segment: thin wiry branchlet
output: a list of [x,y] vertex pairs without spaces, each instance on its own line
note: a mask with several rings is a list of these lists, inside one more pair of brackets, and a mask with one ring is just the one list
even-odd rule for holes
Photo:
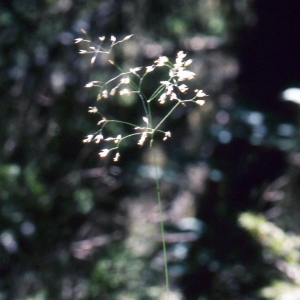
[[[155,127],[152,123],[153,116],[151,115],[151,111],[146,108],[146,104],[150,105],[152,101],[156,99],[160,105],[164,105],[168,104],[174,108],[180,104],[185,106],[187,102],[193,102],[200,106],[205,105],[205,100],[201,99],[207,96],[202,90],[195,89],[194,98],[186,99],[189,90],[189,86],[186,82],[195,78],[196,74],[186,68],[192,64],[192,59],[186,59],[187,54],[179,50],[173,63],[167,56],[161,56],[154,60],[153,64],[145,67],[143,74],[141,71],[143,67],[134,67],[125,72],[121,71],[118,75],[105,82],[91,81],[86,84],[84,88],[98,88],[97,101],[104,99],[115,97],[121,97],[133,94],[137,94],[144,103],[144,108],[146,116],[141,117],[145,125],[141,126],[117,120],[107,120],[100,112],[98,107],[94,106],[88,107],[88,113],[99,113],[103,117],[97,124],[101,128],[94,134],[87,135],[83,142],[88,143],[93,142],[97,144],[101,143],[111,143],[113,147],[100,150],[99,155],[102,158],[106,157],[110,151],[116,152],[113,161],[117,162],[120,158],[119,147],[124,139],[132,136],[139,135],[138,145],[142,147],[149,136],[150,138],[150,149],[152,146],[154,133],[157,131],[164,133],[163,142],[171,137],[171,131],[160,131],[160,126],[169,115],[171,111]],[[129,40],[134,35],[129,35],[118,41],[117,36],[111,35],[107,40],[105,36],[99,36],[100,45],[94,44],[89,39],[78,38],[74,40],[76,44],[82,44],[86,43],[90,46],[86,49],[79,50],[79,54],[92,54],[91,65],[96,62],[97,55],[102,54],[109,54],[116,45]],[[168,76],[165,80],[160,81],[160,85],[148,99],[145,99],[141,88],[143,79],[149,73],[154,72],[157,67],[166,69]],[[102,134],[108,123],[117,123],[130,126],[137,132],[127,135],[118,134],[116,137],[108,137]],[[112,65],[120,69],[112,59],[107,61]],[[108,48],[103,48],[102,44],[110,44]],[[85,30],[81,30],[84,35],[88,35]]]

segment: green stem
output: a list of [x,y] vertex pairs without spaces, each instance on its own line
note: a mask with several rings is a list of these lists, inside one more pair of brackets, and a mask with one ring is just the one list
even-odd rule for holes
[[153,155],[154,166],[155,170],[156,187],[157,193],[157,197],[159,209],[160,219],[160,225],[162,240],[163,254],[164,260],[165,278],[167,295],[167,299],[169,299],[169,281],[168,268],[167,257],[166,246],[165,235],[163,218],[162,207],[160,190],[160,186],[158,176],[157,164],[156,153],[155,149],[152,146],[151,150]]
[[154,129],[153,131],[155,132],[160,126],[171,114],[177,107],[178,106],[182,103],[181,102],[177,102],[176,106],[175,104],[174,106],[167,114],[159,123]]

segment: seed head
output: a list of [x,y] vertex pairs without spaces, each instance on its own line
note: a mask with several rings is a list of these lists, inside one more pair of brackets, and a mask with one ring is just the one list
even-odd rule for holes
[[133,69],[131,68],[129,69],[131,73],[137,74],[135,73],[139,71],[143,68],[141,67],[138,67],[134,68]]
[[103,90],[102,95],[103,98],[108,98],[108,91],[107,90]]
[[166,95],[168,95],[168,96],[172,94],[173,90],[173,85],[169,85],[167,88]]
[[100,157],[106,157],[110,150],[108,149],[102,149],[100,153],[99,152]]
[[185,58],[186,54],[185,55],[183,51],[179,51],[177,54],[177,58],[181,58],[181,59]]
[[115,95],[116,91],[116,88],[114,88],[110,91],[110,95],[113,95],[111,96]]
[[121,138],[122,138],[121,135],[118,135],[114,141],[115,144],[116,142],[116,144],[120,142]]
[[166,99],[166,93],[165,93],[161,94],[161,95],[158,100],[158,101],[160,104],[164,104]]
[[127,89],[124,89],[120,91],[119,94],[122,95],[129,95],[130,93],[131,92]]
[[104,118],[98,122],[97,125],[100,125],[106,122],[107,120]]
[[101,143],[99,142],[103,139],[103,135],[101,134],[97,135],[94,139],[96,144],[97,143]]
[[179,88],[180,92],[185,93],[188,89],[187,85],[183,84],[182,83],[179,87],[178,85],[178,90]]
[[96,55],[94,56],[93,56],[91,60],[91,64],[95,64],[94,63],[96,59]]
[[132,34],[127,36],[122,40],[124,41],[128,40],[134,35]]
[[188,70],[183,69],[179,69],[177,73],[178,81],[190,80],[193,79],[196,74],[195,73]]
[[91,142],[91,141],[93,137],[93,135],[88,135],[83,141],[83,143],[87,143]]
[[196,93],[196,97],[201,98],[207,96],[203,91],[204,90],[196,90],[197,94]]
[[137,144],[141,146],[143,145],[147,137],[147,133],[145,132],[143,132],[140,139]]
[[147,66],[146,69],[146,73],[152,72],[153,71],[155,67],[153,65],[151,66]]
[[130,78],[128,77],[123,77],[125,78],[121,78],[121,83],[124,84],[129,84],[130,82]]
[[143,116],[143,120],[148,126],[148,118],[144,117]]
[[90,88],[90,87],[94,86],[94,83],[92,82],[90,82],[85,85],[86,88]]
[[88,112],[91,113],[97,113],[98,111],[97,107],[89,107],[89,108]]
[[163,139],[164,141],[168,139],[167,138],[171,137],[171,133],[172,132],[169,131],[165,132],[165,135]]
[[164,56],[160,56],[154,63],[158,66],[163,66],[169,61],[168,57]]
[[197,100],[194,102],[201,106],[205,104],[205,101],[203,100]]
[[120,154],[119,155],[118,151],[113,159],[113,161],[117,162],[119,160]]
[[184,64],[184,68],[185,67],[191,64],[192,63],[192,59],[187,60]]
[[179,100],[176,94],[174,93],[172,93],[170,97],[171,102],[173,100]]

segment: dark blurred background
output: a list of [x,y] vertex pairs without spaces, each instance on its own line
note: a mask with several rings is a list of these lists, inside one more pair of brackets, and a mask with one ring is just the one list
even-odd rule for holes
[[[132,142],[123,148],[120,162],[114,164],[111,157],[99,159],[99,146],[82,143],[83,138],[96,130],[97,117],[87,113],[88,107],[95,105],[96,92],[83,86],[91,80],[107,80],[116,74],[114,68],[99,56],[94,66],[90,65],[90,58],[79,54],[80,45],[74,44],[74,39],[82,37],[81,29],[86,30],[92,40],[113,34],[118,40],[130,34],[135,34],[131,40],[116,47],[111,56],[123,69],[148,65],[160,55],[174,56],[181,49],[194,61],[190,68],[197,76],[193,88],[203,89],[209,96],[204,107],[189,106],[178,108],[163,129],[172,131],[172,138],[165,142],[156,141],[165,222],[172,300],[193,300],[300,299],[299,176],[300,159],[299,144],[299,104],[282,100],[282,92],[291,87],[300,88],[300,6],[297,0],[176,0],[170,1],[146,0],[2,0],[0,4],[0,141],[0,300],[93,299],[140,300],[163,299],[164,275],[153,167],[147,147],[139,148]],[[103,110],[118,119],[140,123],[142,109],[135,97],[126,102],[117,97],[112,101],[103,103]],[[164,111],[158,106],[153,108],[155,115],[160,116]],[[145,87],[146,95],[154,89],[150,81]],[[112,136],[122,128],[112,127]]]

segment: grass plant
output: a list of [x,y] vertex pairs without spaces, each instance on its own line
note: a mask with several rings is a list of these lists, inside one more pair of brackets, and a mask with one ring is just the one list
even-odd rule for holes
[[[113,161],[116,162],[121,158],[121,148],[123,141],[130,138],[136,138],[137,144],[141,147],[148,143],[152,153],[155,172],[157,197],[160,217],[160,228],[161,232],[164,261],[165,281],[167,295],[169,295],[169,279],[166,244],[163,217],[156,153],[154,145],[156,135],[161,136],[164,142],[171,137],[171,131],[162,130],[163,125],[176,108],[181,105],[185,106],[190,103],[201,106],[205,104],[203,98],[207,96],[202,90],[194,90],[191,97],[186,97],[190,94],[188,82],[195,78],[196,74],[187,68],[192,63],[192,59],[186,59],[186,55],[183,51],[179,51],[173,63],[167,56],[159,56],[151,65],[144,67],[135,67],[124,70],[119,67],[115,61],[108,59],[109,63],[117,68],[118,75],[104,82],[95,80],[87,83],[84,88],[96,88],[98,91],[94,106],[88,107],[88,113],[97,114],[101,117],[97,124],[100,127],[95,132],[87,135],[83,141],[85,143],[96,143],[102,146],[98,155],[103,159],[113,152]],[[101,103],[106,99],[118,96],[125,97],[135,95],[138,97],[143,110],[143,114],[140,119],[141,124],[136,124],[129,122],[115,119],[107,118],[101,110]],[[98,56],[103,54],[109,56],[115,46],[131,39],[133,35],[129,35],[121,40],[117,40],[116,36],[111,36],[108,42],[104,36],[98,38],[98,43],[92,42],[85,30],[81,30],[86,38],[77,38],[74,42],[79,44],[84,45],[85,49],[81,49],[78,53],[92,56],[91,63],[93,65]],[[153,73],[160,68],[164,68],[165,80],[161,80],[150,96],[147,97],[144,92],[143,85],[146,77]],[[167,113],[155,124],[151,106],[156,102],[163,106],[168,106]],[[130,133],[123,135],[121,133],[114,136],[108,136],[109,126],[113,124],[122,125],[129,128]]]

